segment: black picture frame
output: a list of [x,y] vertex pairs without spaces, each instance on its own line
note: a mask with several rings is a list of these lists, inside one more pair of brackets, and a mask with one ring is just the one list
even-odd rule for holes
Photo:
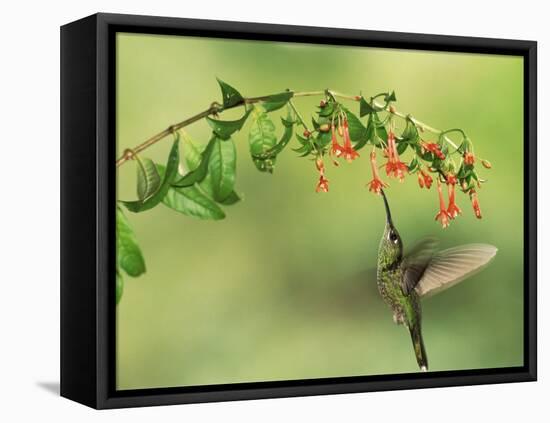
[[[537,373],[536,270],[537,242],[536,187],[537,43],[532,41],[478,38],[295,26],[111,14],[99,13],[61,27],[61,395],[97,409],[126,407],[374,391],[512,382],[535,381]],[[520,367],[321,379],[116,391],[114,382],[115,368],[114,358],[115,278],[115,89],[115,34],[120,31],[154,34],[187,35],[224,38],[329,44],[523,56],[524,62],[524,365]]]

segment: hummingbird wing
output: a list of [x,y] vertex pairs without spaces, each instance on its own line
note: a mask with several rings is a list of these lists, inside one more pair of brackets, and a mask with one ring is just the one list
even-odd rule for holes
[[416,292],[422,297],[430,296],[449,288],[487,266],[497,253],[497,247],[487,244],[468,244],[444,250],[435,254],[429,264],[415,288]]
[[430,263],[439,242],[436,238],[429,237],[423,239],[417,243],[409,253],[405,257],[402,262],[401,266],[403,273],[401,287],[403,294],[407,295],[416,287]]

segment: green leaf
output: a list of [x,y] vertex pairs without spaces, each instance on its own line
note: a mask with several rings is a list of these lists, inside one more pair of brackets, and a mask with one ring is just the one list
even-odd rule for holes
[[399,155],[403,154],[406,150],[408,145],[406,142],[398,142],[396,146],[397,151]]
[[420,139],[419,135],[418,130],[416,126],[410,119],[411,118],[407,118],[406,126],[402,134],[401,133],[401,138],[400,142],[404,143],[408,143],[410,144],[415,143]]
[[300,154],[300,157],[304,157],[308,155],[313,151],[315,147],[312,140],[309,138],[305,138],[299,135],[300,134],[295,134],[297,139],[301,145],[301,146],[297,148],[293,148],[292,150]]
[[418,168],[419,167],[419,163],[416,157],[414,157],[408,165],[408,169],[410,173],[414,173]]
[[361,96],[360,103],[360,117],[362,117],[368,114],[374,113],[376,110],[362,97]]
[[311,144],[309,139],[304,137],[303,137],[297,133],[296,134],[296,138],[302,146],[305,145],[309,145]]
[[261,154],[257,155],[253,155],[253,159],[264,160],[274,159],[288,144],[292,137],[293,133],[293,126],[295,122],[288,119],[291,119],[290,112],[288,113],[287,119],[281,118],[284,128],[284,132],[281,138],[276,145],[271,148],[265,152]]
[[[191,138],[188,134],[184,132],[182,138],[182,148],[185,166],[187,172],[186,174],[197,169],[201,162],[202,157],[201,155],[208,145],[202,145]],[[204,192],[211,198],[213,197],[213,190],[211,176],[208,171],[203,180],[199,182],[199,185]]]
[[[191,171],[196,169],[201,162],[201,155],[207,146],[201,145],[194,140],[187,134],[183,132],[182,141],[182,148],[187,169]],[[212,155],[209,161],[209,170],[203,180],[198,183],[202,191],[210,198],[214,198],[214,191],[211,167]],[[239,196],[233,191],[225,198],[219,200],[215,199],[221,204],[228,205],[234,204],[240,200]],[[233,144],[232,140],[221,142],[221,147],[222,149]]]
[[320,128],[320,123],[312,117],[312,123],[314,130],[318,131]]
[[393,91],[390,93],[385,95],[384,100],[386,102],[386,106],[389,102],[393,102],[397,101],[396,98],[395,92]]
[[460,166],[458,171],[456,175],[458,177],[456,178],[462,179],[466,177],[468,173],[468,171],[464,165],[463,162]]
[[232,191],[226,198],[221,201],[219,201],[219,203],[227,206],[230,205],[232,205],[240,201],[241,199],[238,194],[234,191]]
[[366,137],[372,144],[378,147],[382,147],[383,143],[387,143],[388,135],[386,130],[384,126],[380,120],[377,113],[370,114],[367,126],[367,133]]
[[236,162],[236,149],[233,140],[224,141],[217,139],[214,144],[208,165],[211,178],[213,197],[216,201],[221,201],[228,197],[231,193],[235,184]]
[[211,154],[214,148],[214,146],[218,138],[214,133],[210,140],[205,149],[201,154],[200,162],[196,168],[185,175],[176,180],[172,183],[172,187],[179,188],[188,187],[200,182],[204,180],[208,173],[208,166]]
[[128,221],[121,208],[117,206],[116,223],[116,228],[117,262],[119,267],[132,277],[136,277],[142,274],[146,271],[145,262],[133,231]]
[[[171,187],[163,200],[163,204],[172,209],[186,215],[203,219],[219,220],[224,218],[225,214],[221,208],[211,199],[202,192],[198,186],[194,185],[189,187],[179,188]],[[163,173],[164,169],[159,166],[159,172]]]
[[312,151],[313,151],[313,146],[312,146],[308,144],[305,144],[300,147],[292,150],[298,153],[303,153],[307,155],[308,154]]
[[142,159],[136,156],[138,164],[137,171],[138,172],[137,179],[138,180],[137,187],[137,192],[138,198],[142,201],[148,198],[156,192],[160,186],[161,180],[155,165],[152,160],[145,158]]
[[320,108],[319,113],[318,111],[319,116],[324,117],[331,117],[333,114],[335,110],[335,103],[333,102],[327,102],[324,107]]
[[119,303],[123,293],[124,283],[122,276],[117,268],[116,275],[116,304],[118,304]]
[[318,132],[318,133],[315,139],[315,145],[316,145],[318,149],[322,149],[330,144],[332,135],[331,136],[331,132]]
[[266,112],[271,112],[279,109],[285,106],[292,97],[295,94],[291,91],[287,91],[282,93],[272,95],[265,99],[261,104]]
[[229,138],[233,133],[241,129],[249,115],[252,110],[248,110],[240,119],[232,121],[223,121],[209,117],[206,117],[206,121],[211,127],[216,135],[220,138],[225,140]]
[[175,177],[177,174],[179,162],[179,143],[180,137],[178,132],[177,134],[168,157],[166,168],[167,170],[160,185],[153,195],[144,200],[132,201],[126,201],[122,202],[129,211],[136,212],[142,212],[151,209],[160,203],[166,194]]
[[348,122],[349,132],[350,137],[352,141],[357,142],[362,141],[366,139],[366,133],[367,131],[365,127],[362,123],[357,116],[347,109],[344,108]]
[[[344,108],[343,109],[346,115],[348,121],[349,133],[351,140],[355,142],[354,149],[357,150],[361,149],[368,141],[368,131],[356,115],[351,112],[348,109]],[[331,134],[327,133],[329,139],[330,141]]]
[[236,105],[244,101],[244,100],[240,93],[234,88],[228,84],[218,78],[217,80],[220,86],[222,94],[224,108],[228,108]]
[[188,133],[182,131],[181,144],[181,148],[184,162],[182,163],[188,172],[195,170],[201,162],[201,156],[206,146],[193,139]]
[[258,108],[254,108],[253,118],[254,118],[249,135],[249,140],[250,152],[253,158],[254,163],[259,170],[262,171],[272,172],[275,162],[275,158],[263,160],[264,159],[256,159],[255,156],[259,156],[265,153],[277,144],[277,139],[275,133],[275,126],[266,113]]

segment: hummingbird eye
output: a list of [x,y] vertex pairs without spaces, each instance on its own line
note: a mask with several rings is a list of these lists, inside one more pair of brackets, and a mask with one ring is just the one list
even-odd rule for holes
[[391,231],[389,235],[390,240],[394,243],[397,243],[398,239],[398,235],[393,231]]

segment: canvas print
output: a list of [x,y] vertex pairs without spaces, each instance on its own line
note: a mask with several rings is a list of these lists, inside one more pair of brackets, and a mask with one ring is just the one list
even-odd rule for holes
[[239,383],[515,367],[524,365],[523,162],[523,57],[512,56],[130,33],[116,34],[116,129],[117,171],[116,248],[116,390],[233,384]]

